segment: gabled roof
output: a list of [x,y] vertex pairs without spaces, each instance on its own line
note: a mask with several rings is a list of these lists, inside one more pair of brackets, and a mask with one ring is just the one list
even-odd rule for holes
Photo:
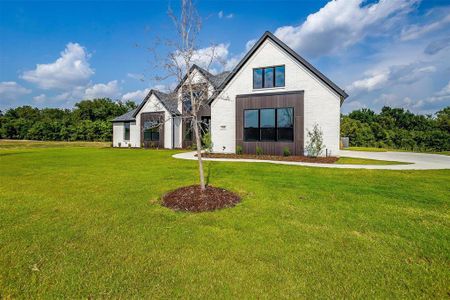
[[213,103],[212,102],[225,87],[240,70],[249,59],[257,50],[264,42],[266,39],[270,39],[310,71],[334,91],[341,97],[341,105],[343,100],[349,96],[345,91],[340,88],[328,78],[298,54],[283,42],[270,32],[266,31],[263,35],[255,44],[236,66],[223,81],[221,85],[217,88],[215,92],[210,99],[209,104]]
[[152,89],[149,92],[133,114],[133,118],[137,117],[136,116],[143,107],[147,101],[151,96],[153,94],[157,97],[163,106],[173,115],[178,115],[180,114],[177,108],[177,99],[176,94],[172,93],[164,93],[160,91]]
[[131,110],[124,114],[113,119],[112,122],[128,122],[135,121],[136,116],[143,107],[147,101],[153,93],[157,97],[163,106],[173,115],[180,115],[180,114],[177,108],[177,96],[173,93],[168,94],[157,90],[152,89],[136,109]]
[[190,69],[185,75],[174,90],[175,91],[177,91],[183,84],[186,80],[188,74],[192,74],[193,71],[196,70],[200,72],[213,86],[216,89],[221,85],[230,72],[228,71],[215,75],[212,74],[206,70],[195,64],[193,64]]
[[112,120],[112,122],[124,122],[135,121],[135,117],[134,119],[133,115],[137,109],[138,108],[131,110],[124,114],[120,116],[119,116]]

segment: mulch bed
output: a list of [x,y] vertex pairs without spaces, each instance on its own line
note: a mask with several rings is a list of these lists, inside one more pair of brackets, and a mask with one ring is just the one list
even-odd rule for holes
[[199,185],[190,186],[179,188],[164,195],[162,199],[163,201],[163,206],[170,208],[177,211],[187,211],[196,212],[211,211],[234,206],[241,201],[239,196],[227,190],[210,186],[205,187],[207,188],[202,193]]
[[212,153],[204,153],[201,157],[212,158],[218,158],[241,159],[254,159],[263,160],[286,161],[296,162],[319,163],[327,163],[331,164],[336,162],[338,159],[338,157],[318,157],[316,158],[304,156],[286,156],[266,155],[244,154],[234,154]]

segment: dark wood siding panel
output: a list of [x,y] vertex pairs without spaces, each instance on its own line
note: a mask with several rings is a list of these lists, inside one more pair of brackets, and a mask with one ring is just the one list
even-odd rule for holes
[[[254,94],[240,95],[236,96],[236,146],[241,146],[244,153],[256,153],[256,147],[261,147],[264,153],[265,154],[282,155],[285,147],[289,148],[292,154],[297,155],[304,155],[304,91],[295,91],[297,92],[292,92],[268,94]],[[251,109],[274,108],[281,108],[284,107],[294,107],[294,139],[292,142],[286,141],[271,141],[245,142],[243,139],[243,127],[244,109]]]
[[[165,113],[163,112],[144,112],[146,113],[141,113],[140,134],[141,139],[143,146],[143,147],[148,148],[152,146],[155,147],[160,148],[164,148],[164,135],[165,117]],[[145,141],[144,140],[144,122],[146,122],[147,121],[156,121],[161,123],[160,127],[159,128],[159,141],[157,142],[151,141],[153,142]]]

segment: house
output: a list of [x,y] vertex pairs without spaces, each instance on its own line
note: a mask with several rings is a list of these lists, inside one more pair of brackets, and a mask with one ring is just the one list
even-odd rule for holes
[[[284,149],[288,147],[292,154],[303,155],[307,139],[307,132],[317,124],[322,129],[326,155],[337,155],[339,148],[340,116],[340,108],[347,94],[329,79],[270,32],[266,32],[255,44],[232,71],[214,75],[195,65],[191,69],[191,76],[199,91],[203,91],[208,99],[209,106],[203,109],[200,117],[210,132],[213,145],[213,152],[222,153],[235,153],[238,146],[246,153],[254,153],[257,147],[261,148],[265,154],[282,154]],[[192,143],[192,137],[186,119],[182,117],[189,105],[182,87],[187,78],[185,77],[170,95],[152,89],[137,109],[129,112],[113,120],[113,146],[118,147],[141,147],[188,148]],[[155,127],[158,122],[163,125]]]

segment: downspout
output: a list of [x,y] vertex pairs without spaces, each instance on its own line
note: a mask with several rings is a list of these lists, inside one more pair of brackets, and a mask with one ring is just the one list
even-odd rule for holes
[[175,137],[175,129],[174,118],[172,114],[172,149],[175,149],[175,143],[174,145]]

